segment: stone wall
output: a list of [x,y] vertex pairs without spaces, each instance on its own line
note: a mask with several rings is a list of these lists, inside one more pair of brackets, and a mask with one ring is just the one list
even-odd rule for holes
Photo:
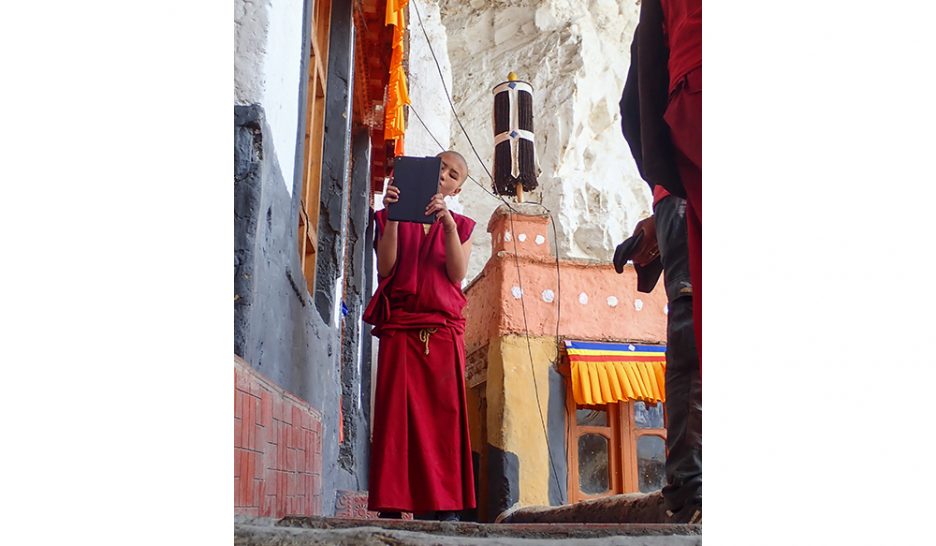
[[[325,514],[334,514],[336,490],[366,490],[369,429],[361,392],[370,369],[357,364],[365,356],[341,360],[342,348],[353,357],[364,353],[369,343],[359,348],[359,309],[366,305],[363,238],[367,232],[367,160],[358,163],[357,190],[350,199],[352,43],[352,2],[333,2],[328,54],[328,100],[324,131],[322,193],[318,230],[320,250],[316,256],[316,293],[310,296],[300,263],[297,238],[301,173],[295,167],[297,155],[301,155],[305,128],[300,126],[306,90],[301,85],[308,63],[312,0],[235,0],[234,28],[235,46],[234,100],[235,104],[234,257],[235,292],[234,351],[255,371],[321,414],[321,500],[316,508]],[[342,322],[340,294],[346,283],[351,296],[346,303],[356,313]],[[346,257],[345,246],[349,238],[355,255]],[[338,419],[341,401],[346,404],[342,422]],[[341,336],[354,341],[341,346]],[[339,430],[344,433],[339,453]]]
[[[339,337],[337,327],[323,321],[308,292],[299,261],[297,235],[298,205],[288,193],[278,165],[262,106],[235,106],[234,253],[234,352],[272,383],[289,392],[308,405],[322,412],[322,509],[326,515],[333,513],[336,489],[356,489],[366,485],[366,467],[346,469],[339,464],[339,408],[341,390]],[[368,429],[362,414],[356,417],[362,431]],[[367,443],[366,434],[360,434],[356,441]]]

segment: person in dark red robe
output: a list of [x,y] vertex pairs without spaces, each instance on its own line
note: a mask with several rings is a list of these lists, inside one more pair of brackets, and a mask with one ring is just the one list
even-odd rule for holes
[[702,156],[701,148],[702,108],[702,11],[701,0],[662,0],[664,31],[669,51],[668,62],[669,82],[669,102],[663,117],[670,130],[676,166],[685,191],[687,206],[686,211],[690,274],[693,288],[693,321],[700,367],[702,360]]
[[[364,315],[364,320],[374,326],[372,333],[379,338],[369,482],[369,510],[378,512],[380,517],[399,518],[402,512],[433,513],[441,520],[458,520],[460,511],[476,507],[466,402],[464,330],[465,320],[462,313],[466,300],[461,288],[471,250],[470,237],[476,221],[448,210],[444,198],[458,194],[467,176],[467,163],[456,151],[441,152],[442,165],[438,192],[427,205],[426,214],[437,216],[433,224],[388,221],[386,208],[375,215],[377,260],[379,285]],[[384,198],[385,206],[398,200],[399,190],[391,181]]]
[[[668,523],[701,523],[702,491],[701,452],[702,433],[701,368],[701,300],[702,286],[701,263],[702,159],[701,155],[702,45],[701,0],[643,0],[631,48],[630,67],[621,100],[622,131],[630,147],[641,176],[653,189],[657,241],[662,258],[668,301],[666,392],[667,431],[666,484],[662,491]],[[625,252],[629,250],[627,240],[615,253],[615,266],[620,272]],[[653,257],[644,254],[633,257],[636,264]]]
[[702,260],[701,241],[702,179],[701,136],[702,114],[702,25],[701,0],[642,0],[639,19],[631,47],[630,67],[621,100],[622,129],[633,154],[642,178],[653,186],[663,186],[670,194],[687,199],[686,213],[690,276],[693,290],[693,323],[700,369],[702,358]]

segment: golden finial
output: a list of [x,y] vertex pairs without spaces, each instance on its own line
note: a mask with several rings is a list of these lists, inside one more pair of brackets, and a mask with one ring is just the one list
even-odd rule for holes
[[508,81],[516,81],[519,79],[516,73],[512,71],[508,74]]

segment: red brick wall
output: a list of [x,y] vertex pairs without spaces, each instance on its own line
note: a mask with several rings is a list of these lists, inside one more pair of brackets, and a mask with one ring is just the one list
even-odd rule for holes
[[253,370],[241,359],[235,355],[234,428],[234,481],[235,487],[234,506],[236,514],[273,517],[282,517],[288,515],[322,515],[322,418],[320,413],[302,400],[283,390]]

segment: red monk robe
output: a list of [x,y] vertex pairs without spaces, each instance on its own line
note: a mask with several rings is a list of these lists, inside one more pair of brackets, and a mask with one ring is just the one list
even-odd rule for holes
[[[372,333],[380,338],[378,358],[369,480],[369,510],[411,512],[456,511],[474,508],[476,504],[466,404],[464,331],[465,323],[462,313],[466,300],[459,284],[452,282],[447,275],[443,222],[436,221],[425,233],[423,224],[400,222],[398,226],[397,261],[389,276],[382,278],[363,319],[374,326]],[[451,212],[462,244],[470,238],[476,222],[467,217]],[[386,209],[376,213],[377,240],[388,221]]]

